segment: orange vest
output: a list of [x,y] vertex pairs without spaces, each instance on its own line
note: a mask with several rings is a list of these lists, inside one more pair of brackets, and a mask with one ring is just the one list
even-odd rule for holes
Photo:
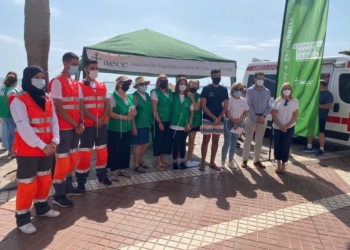
[[[52,79],[49,84],[49,90],[51,93],[51,88],[53,80],[56,79],[60,81],[62,89],[62,103],[63,107],[72,119],[78,123],[79,125],[80,119],[80,109],[79,104],[78,83],[73,78],[72,81],[72,85],[68,82],[67,78],[63,75],[60,76]],[[62,130],[74,129],[74,126],[69,123],[66,121],[57,113],[57,116],[59,124],[59,129]]]
[[[35,133],[44,143],[49,144],[52,142],[53,135],[52,132],[52,107],[53,109],[52,103],[48,95],[46,95],[46,99],[45,112],[43,112],[42,108],[38,106],[36,102],[32,99],[28,93],[22,91],[17,94],[15,98],[19,99],[24,103],[26,107],[30,126],[34,129]],[[21,137],[19,133],[16,136],[16,155],[23,156],[45,156],[44,152],[40,148],[36,147],[34,148],[28,145]]]
[[[105,82],[99,82],[95,79],[96,93],[94,90],[90,85],[86,86],[83,81],[79,82],[80,85],[82,90],[84,103],[85,108],[93,115],[96,117],[101,118],[104,112],[105,106],[106,91],[107,91],[106,87],[104,83]],[[94,121],[89,118],[86,115],[84,118],[85,122],[85,126],[94,126]],[[104,121],[104,125],[108,120],[108,117],[107,115]]]

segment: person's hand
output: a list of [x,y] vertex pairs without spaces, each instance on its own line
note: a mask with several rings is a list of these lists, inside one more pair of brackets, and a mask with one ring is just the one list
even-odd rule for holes
[[158,123],[159,127],[159,130],[163,131],[164,129],[164,125],[162,123]]
[[234,124],[234,130],[238,129],[238,124]]
[[84,132],[85,128],[83,123],[82,122],[80,123],[79,124],[75,129],[75,132],[78,134],[82,134]]
[[100,119],[96,119],[94,123],[94,126],[100,128],[104,125],[104,119],[98,118]]
[[190,124],[190,123],[186,125],[184,129],[185,132],[187,132],[191,129]]
[[137,136],[138,135],[136,127],[132,129],[132,135]]
[[190,92],[188,92],[187,95],[192,101],[194,98],[193,94]]
[[281,131],[284,133],[288,132],[287,131],[287,127],[286,126],[282,126]]
[[217,117],[214,119],[214,121],[213,125],[218,125],[221,121],[221,116]]
[[265,123],[265,117],[263,116],[259,116],[258,121],[258,123],[263,124]]
[[135,117],[136,115],[136,110],[135,109],[131,109],[128,111],[128,115],[126,116],[131,117],[131,119]]
[[51,155],[54,151],[55,151],[56,147],[54,147],[50,144],[46,144],[46,145],[43,150],[44,154],[47,156]]

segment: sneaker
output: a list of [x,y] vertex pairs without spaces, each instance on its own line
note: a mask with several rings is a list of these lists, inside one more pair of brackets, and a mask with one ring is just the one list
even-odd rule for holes
[[85,185],[80,183],[79,185],[78,183],[77,189],[82,190],[85,192]]
[[198,161],[191,161],[191,163],[193,166],[197,166],[201,163]]
[[178,163],[177,162],[173,163],[172,167],[173,165],[173,170],[178,171],[179,170]]
[[84,186],[84,190],[78,188],[74,188],[67,193],[66,196],[81,195],[85,194],[85,188]]
[[314,152],[312,148],[311,149],[307,147],[303,147],[305,148],[301,148],[300,151],[302,152],[309,153],[313,153]]
[[55,218],[59,216],[60,216],[60,212],[58,211],[56,211],[52,209],[46,213],[42,215],[37,215],[40,217],[46,217]]
[[185,164],[186,163],[181,162],[180,165],[180,166],[182,170],[186,170],[187,168]]
[[110,179],[108,178],[103,178],[105,179],[100,179],[97,181],[101,182],[105,183],[104,184],[108,186],[112,185],[112,183]]
[[177,164],[180,165],[181,161],[181,159],[179,157],[177,160]]
[[221,168],[224,169],[225,169],[225,161],[222,161],[221,164]]
[[242,168],[247,168],[248,166],[247,161],[243,161],[241,165]]
[[228,166],[229,167],[235,170],[237,169],[237,168],[236,164],[233,160],[231,161],[227,164]]
[[36,229],[32,223],[27,223],[29,224],[26,224],[20,227],[17,228],[23,232],[23,233],[28,234],[32,234],[36,232]]
[[254,161],[254,166],[264,169],[267,167],[264,165],[259,161],[255,162]]
[[192,162],[192,161],[189,160],[184,164],[188,167],[193,167],[194,166]]
[[65,197],[67,196],[60,196],[56,198],[54,198],[53,203],[54,204],[58,205],[65,208],[73,206],[75,204],[70,200]]
[[320,149],[320,151],[319,149],[315,155],[318,157],[322,156],[323,154],[324,156],[324,151]]

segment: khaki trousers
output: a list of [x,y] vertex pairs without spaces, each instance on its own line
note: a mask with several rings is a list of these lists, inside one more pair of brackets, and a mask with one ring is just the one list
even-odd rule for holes
[[264,136],[267,124],[267,120],[265,117],[265,122],[264,124],[260,124],[253,121],[248,117],[247,116],[247,120],[245,124],[245,128],[247,132],[245,139],[243,151],[243,161],[248,161],[250,152],[251,144],[254,134],[255,132],[255,137],[254,158],[254,162],[256,162],[260,160],[261,149],[262,147],[262,143]]

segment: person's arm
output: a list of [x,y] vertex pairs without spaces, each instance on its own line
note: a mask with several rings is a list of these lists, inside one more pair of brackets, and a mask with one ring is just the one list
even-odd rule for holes
[[264,112],[263,113],[264,117],[268,117],[266,116],[269,115],[272,109],[271,98],[271,96],[270,91],[267,91],[267,106]]
[[27,145],[33,148],[37,147],[41,149],[46,155],[53,153],[55,148],[53,147],[49,144],[44,143],[36,134],[33,128],[30,126],[29,119],[26,106],[25,105],[22,101],[17,98],[15,98],[12,102],[10,106],[11,113],[15,123],[18,132],[21,137]]
[[62,99],[58,99],[54,98],[53,100],[55,104],[56,112],[61,118],[70,124],[75,128],[78,127],[79,124],[73,119],[71,117],[66,111],[63,107],[63,104]]
[[225,114],[227,110],[228,106],[228,99],[225,99],[223,102],[224,106],[223,109],[218,118],[218,119],[221,123],[221,119]]
[[251,97],[249,92],[251,92],[247,90],[246,94],[246,98],[248,106],[249,106],[249,110],[248,112],[251,119],[255,122],[259,121],[258,120],[258,118],[256,116],[255,112],[252,107],[252,102]]
[[132,121],[132,134],[135,136],[137,136],[137,130],[135,120],[134,118]]
[[109,114],[108,112],[109,117],[113,119],[127,121],[129,121],[133,118],[130,118],[127,116],[115,113],[114,111],[113,113],[113,109],[116,105],[113,95],[111,95],[109,102],[110,103]]
[[195,101],[194,96],[190,91],[188,94],[188,96],[191,100],[193,107],[195,111],[198,111],[200,107],[200,99],[199,97],[198,102]]
[[53,135],[52,142],[56,144],[56,146],[60,143],[59,126],[58,119],[53,105],[52,110],[52,125],[51,123],[52,129],[52,133]]
[[273,122],[276,123],[276,124],[282,131],[283,125],[282,126],[278,118],[277,117],[278,110],[276,109],[272,109],[272,114]]
[[295,100],[294,106],[294,110],[293,115],[291,119],[286,125],[285,127],[288,129],[291,125],[295,123],[298,117],[299,107],[299,103],[297,99],[293,99]]
[[203,97],[201,97],[201,107],[204,113],[206,114],[214,120],[214,123],[216,118],[217,120],[217,117],[213,115],[207,107],[206,105],[207,99]]

